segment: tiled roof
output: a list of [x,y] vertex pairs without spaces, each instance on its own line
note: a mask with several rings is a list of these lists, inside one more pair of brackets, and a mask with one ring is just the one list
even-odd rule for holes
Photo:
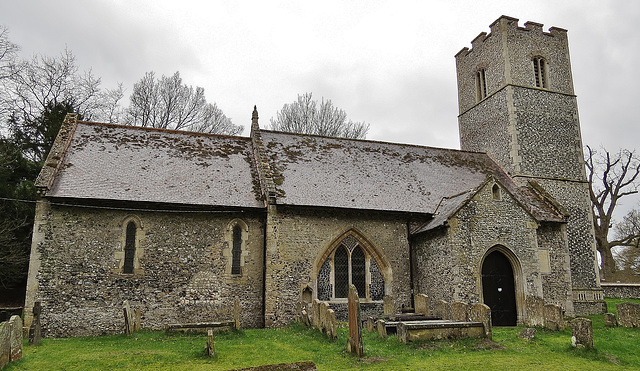
[[274,172],[274,179],[279,195],[277,204],[301,205],[424,213],[434,213],[443,197],[456,195],[475,188],[496,171],[502,171],[486,154],[480,153],[380,142],[332,138],[267,131],[262,131],[265,150]]
[[88,199],[96,199],[237,207],[264,207],[264,203],[257,198],[254,181],[251,139],[246,138],[152,129],[83,122],[79,121],[76,127],[53,183],[46,196]]

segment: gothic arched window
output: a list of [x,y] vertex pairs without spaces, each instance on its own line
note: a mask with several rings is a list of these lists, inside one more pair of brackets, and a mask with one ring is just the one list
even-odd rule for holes
[[541,88],[548,88],[546,65],[545,59],[541,57],[533,57],[533,65],[535,80],[535,86]]
[[136,245],[136,236],[137,228],[136,224],[131,220],[127,225],[126,229],[126,233],[124,255],[124,260],[123,273],[130,274],[134,272],[134,264]]
[[361,299],[382,300],[384,293],[384,277],[375,259],[360,243],[353,235],[347,235],[324,261],[318,273],[317,290],[319,300],[343,299],[348,297],[349,285],[353,284],[356,288]]

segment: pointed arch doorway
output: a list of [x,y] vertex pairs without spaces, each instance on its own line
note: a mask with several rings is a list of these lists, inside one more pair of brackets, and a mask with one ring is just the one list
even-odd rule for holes
[[517,322],[516,288],[515,284],[514,269],[509,259],[501,251],[495,250],[485,257],[482,267],[482,282],[484,303],[491,308],[491,318],[493,326],[515,326]]

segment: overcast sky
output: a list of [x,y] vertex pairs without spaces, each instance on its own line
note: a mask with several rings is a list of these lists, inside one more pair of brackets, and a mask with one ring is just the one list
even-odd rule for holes
[[459,149],[457,122],[457,92],[454,55],[481,32],[489,32],[489,25],[502,14],[520,19],[520,25],[527,21],[543,23],[545,30],[553,26],[568,29],[575,90],[577,95],[584,143],[609,148],[640,148],[638,117],[640,101],[640,33],[637,27],[640,20],[640,1],[631,0],[519,1],[370,1],[203,1],[117,0],[109,1],[36,0],[4,1],[0,1],[0,23],[9,27],[11,40],[20,45],[25,57],[35,53],[58,54],[67,46],[76,56],[81,69],[91,68],[106,89],[121,81],[125,89],[125,106],[134,83],[148,71],[169,75],[179,70],[185,84],[204,87],[208,101],[216,103],[234,123],[249,126],[253,105],[258,105],[261,127],[266,128],[271,117],[300,93],[312,92],[316,98],[329,98],[352,119],[371,124],[368,139]]

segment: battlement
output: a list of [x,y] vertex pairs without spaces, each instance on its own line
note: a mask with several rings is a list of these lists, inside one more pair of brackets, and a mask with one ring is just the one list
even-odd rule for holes
[[554,27],[549,28],[549,32],[544,32],[543,28],[543,24],[530,21],[525,22],[523,27],[518,26],[519,19],[503,15],[490,24],[490,33],[483,32],[471,41],[472,48],[464,47],[455,55],[456,59],[461,58],[472,52],[483,45],[485,41],[489,40],[492,36],[502,32],[515,30],[518,32],[533,32],[547,35],[551,37],[566,38],[567,30],[562,28]]

